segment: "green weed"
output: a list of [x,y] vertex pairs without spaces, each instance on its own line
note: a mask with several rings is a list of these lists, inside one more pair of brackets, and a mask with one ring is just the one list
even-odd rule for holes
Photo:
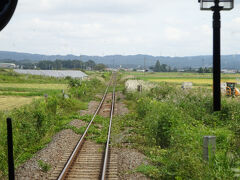
[[48,165],[50,164],[43,162],[45,161],[39,160],[38,159],[38,164],[42,171],[46,173],[47,172],[51,169],[51,165]]

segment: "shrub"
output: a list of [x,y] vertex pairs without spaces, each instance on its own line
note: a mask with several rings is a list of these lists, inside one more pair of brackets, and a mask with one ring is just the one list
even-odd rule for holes
[[[240,102],[236,100],[230,100],[223,98],[222,112],[212,112],[212,98],[210,92],[199,90],[194,90],[184,91],[167,85],[166,87],[153,88],[150,93],[142,95],[134,94],[127,95],[128,99],[136,102],[136,106],[137,120],[139,125],[135,127],[140,129],[134,131],[138,133],[135,138],[140,138],[137,142],[140,146],[139,147],[152,161],[152,165],[140,167],[139,171],[143,172],[151,177],[155,179],[233,179],[234,173],[233,168],[239,167],[240,149],[240,125],[239,121],[240,117]],[[215,155],[210,159],[208,163],[203,160],[202,153],[203,137],[207,135],[215,135],[217,138],[217,147]],[[165,152],[159,154],[157,150]]]

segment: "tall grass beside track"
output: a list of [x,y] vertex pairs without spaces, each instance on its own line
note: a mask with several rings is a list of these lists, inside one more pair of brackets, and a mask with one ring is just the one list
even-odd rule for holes
[[[120,129],[126,126],[131,129],[130,134],[125,140],[125,142],[132,142],[133,146],[145,154],[149,159],[151,163],[147,165],[140,166],[136,171],[140,171],[154,179],[234,179],[235,173],[233,169],[240,167],[240,102],[237,98],[235,99],[223,97],[222,104],[222,112],[212,112],[212,100],[211,91],[206,89],[197,89],[186,91],[181,90],[181,89],[167,83],[161,83],[149,92],[137,93],[132,93],[126,94],[131,112],[130,114],[120,118],[116,118],[115,122]],[[205,162],[202,157],[203,136],[214,135],[217,137],[217,146],[216,155],[211,157],[209,163]]]
[[[94,99],[96,93],[103,93],[105,89],[105,85],[96,79],[85,81],[70,79],[69,84],[69,89],[65,92],[70,96],[66,100],[60,92],[56,90],[56,94],[49,94],[48,98],[43,98],[36,100],[32,103],[10,111],[0,111],[0,179],[7,175],[7,162],[6,121],[6,117],[12,117],[13,121],[14,154],[15,164],[18,168],[18,166],[30,158],[39,150],[43,148],[51,139],[54,134],[63,129],[68,128],[68,123],[75,118],[79,116],[79,110],[87,108],[87,104],[93,97]],[[19,87],[2,87],[1,90],[7,93],[9,89],[3,89],[8,88],[17,92],[16,88],[21,91],[26,89]],[[103,78],[109,79],[110,74],[105,74]],[[28,93],[35,93],[34,89],[30,88]]]

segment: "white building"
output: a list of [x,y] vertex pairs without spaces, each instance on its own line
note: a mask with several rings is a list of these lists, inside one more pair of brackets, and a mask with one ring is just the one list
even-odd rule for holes
[[12,63],[0,63],[0,68],[7,69],[12,69],[16,68],[16,65]]

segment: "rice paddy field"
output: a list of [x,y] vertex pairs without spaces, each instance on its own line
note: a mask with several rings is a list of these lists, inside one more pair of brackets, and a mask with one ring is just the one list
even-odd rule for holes
[[3,88],[19,88],[34,89],[67,89],[67,84],[37,84],[29,83],[31,84],[27,83],[0,83],[0,87]]
[[29,104],[35,99],[41,98],[39,97],[27,97],[11,96],[0,96],[0,110],[12,110],[12,109],[20,107],[24,105]]
[[52,95],[56,94],[61,93],[62,90],[66,90],[68,86],[66,80],[62,79],[47,77],[28,75],[24,75],[18,74],[10,70],[6,70],[2,69],[0,71],[0,111],[10,110],[24,105],[29,104],[35,99],[42,98],[47,94],[48,95]]
[[[210,73],[184,73],[180,72],[176,73],[177,72],[158,73],[146,73],[132,72],[126,74],[133,76],[137,79],[146,80],[146,81],[155,82],[166,82],[173,83],[177,85],[180,85],[185,82],[192,82],[193,84],[193,86],[199,87],[204,86],[206,87],[207,86],[211,87],[212,85],[212,74]],[[240,74],[222,74],[221,77],[221,81],[222,83],[227,82],[233,82],[240,83]]]

